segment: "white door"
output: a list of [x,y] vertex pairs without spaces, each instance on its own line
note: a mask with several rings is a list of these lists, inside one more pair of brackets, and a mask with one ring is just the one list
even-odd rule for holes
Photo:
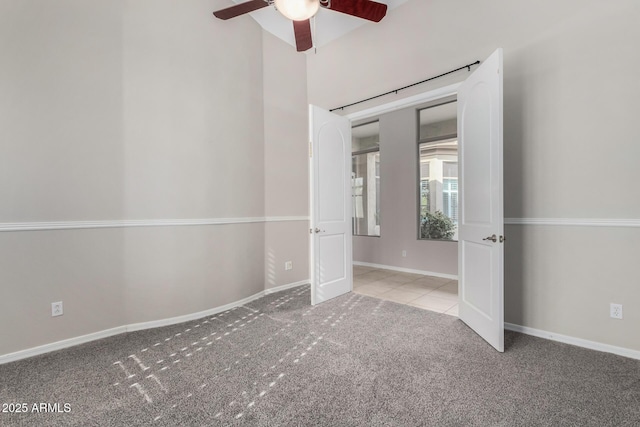
[[348,119],[331,113],[316,106],[310,105],[309,111],[311,151],[310,167],[311,171],[311,274],[312,282],[311,296],[313,305],[317,304],[351,291],[352,287],[351,182],[350,176],[351,166],[351,125]]
[[498,49],[467,78],[458,89],[458,121],[460,186],[462,192],[459,203],[459,268],[458,272],[459,288],[459,318],[499,351],[504,351],[503,243],[503,106],[502,49]]

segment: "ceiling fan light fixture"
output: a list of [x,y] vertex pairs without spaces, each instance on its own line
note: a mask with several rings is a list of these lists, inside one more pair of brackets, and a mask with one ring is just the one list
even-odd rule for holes
[[296,21],[303,21],[309,19],[315,15],[319,9],[320,5],[320,0],[274,0],[275,6],[278,11],[287,18]]

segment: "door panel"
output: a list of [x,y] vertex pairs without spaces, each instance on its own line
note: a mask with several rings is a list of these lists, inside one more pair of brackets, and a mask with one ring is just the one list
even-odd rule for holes
[[491,157],[492,147],[490,123],[491,98],[488,85],[482,82],[472,88],[460,122],[468,129],[473,129],[473,143],[468,143],[465,152],[467,159],[465,173],[464,189],[467,205],[475,207],[462,212],[462,221],[468,224],[483,224],[491,226],[491,203],[487,203],[491,196]]
[[326,167],[324,173],[317,175],[319,193],[318,214],[318,221],[328,223],[345,221],[344,201],[345,199],[345,188],[344,183],[346,179],[344,168],[339,167],[341,163],[337,163],[336,159],[341,159],[346,156],[345,149],[345,141],[343,136],[336,127],[325,124],[318,132],[318,141],[323,142],[317,146],[318,165],[335,165],[338,167]]
[[469,241],[463,241],[461,244],[466,246],[462,252],[471,262],[464,262],[464,271],[463,275],[466,279],[465,286],[461,298],[479,313],[490,319],[490,316],[486,313],[491,313],[493,308],[492,303],[493,289],[490,287],[488,292],[482,287],[485,277],[490,283],[492,280],[492,272],[490,267],[492,264],[492,252],[491,248],[484,245],[477,244]]
[[340,234],[326,235],[317,235],[318,242],[319,268],[319,279],[318,283],[320,287],[324,287],[333,283],[346,277],[346,265],[345,261],[346,253],[346,246],[344,236]]
[[315,106],[310,106],[310,139],[312,146],[311,163],[311,213],[312,239],[311,248],[312,304],[317,304],[351,291],[352,287],[352,253],[350,161],[351,157],[351,128],[349,120]]
[[459,204],[459,318],[499,351],[504,351],[503,263],[504,257],[503,237],[502,112],[502,50],[498,49],[463,82],[458,91],[458,119],[459,157],[461,192]]

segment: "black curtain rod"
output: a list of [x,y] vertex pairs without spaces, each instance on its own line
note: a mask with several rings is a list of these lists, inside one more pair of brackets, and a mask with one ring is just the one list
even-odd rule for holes
[[445,76],[464,69],[467,68],[470,72],[472,66],[481,64],[479,60],[475,62],[458,68],[444,73],[437,76],[426,79],[394,90],[381,94],[362,100],[349,104],[340,107],[334,108],[330,110],[332,112],[338,110],[343,110],[346,108],[375,99],[381,97],[391,94],[397,94],[399,91],[407,89]]

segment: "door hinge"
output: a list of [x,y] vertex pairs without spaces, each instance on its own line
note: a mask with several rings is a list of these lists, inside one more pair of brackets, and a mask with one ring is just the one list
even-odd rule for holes
[[309,157],[312,158],[312,154],[313,152],[312,147],[312,143],[313,142],[309,141]]

